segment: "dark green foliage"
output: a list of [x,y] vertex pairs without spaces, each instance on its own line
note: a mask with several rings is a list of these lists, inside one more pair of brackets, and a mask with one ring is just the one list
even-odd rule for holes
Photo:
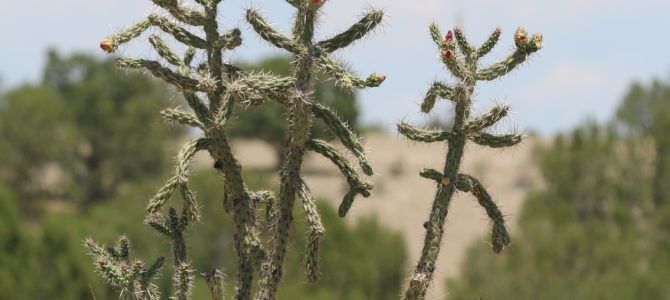
[[632,84],[624,98],[617,112],[617,119],[623,123],[625,127],[635,134],[652,138],[654,141],[654,154],[655,158],[654,165],[654,170],[653,197],[655,205],[664,205],[670,203],[670,135],[667,130],[670,126],[670,84],[659,80],[655,80],[646,86],[636,82]]
[[48,55],[48,60],[44,72],[44,84],[36,86],[25,86],[10,91],[0,99],[0,155],[0,179],[16,188],[26,207],[38,198],[59,198],[78,199],[79,204],[84,206],[113,197],[120,186],[144,176],[154,176],[164,171],[168,161],[163,153],[166,143],[182,131],[176,130],[170,131],[159,121],[158,109],[168,104],[171,98],[165,86],[134,72],[120,72],[114,69],[112,60],[100,61],[90,56],[78,54],[63,58],[53,50]]
[[[231,123],[230,132],[232,136],[263,139],[275,149],[279,158],[281,158],[287,137],[287,113],[284,106],[277,103],[270,102],[258,107],[245,108],[240,107],[235,111],[236,121]],[[353,128],[357,130],[359,112],[356,103],[356,96],[354,92],[345,90],[326,80],[326,76],[319,72],[314,89],[314,100],[331,108],[346,122]],[[256,64],[244,67],[249,70],[270,72],[280,75],[287,76],[291,75],[290,59],[286,57],[275,57],[265,59]],[[332,134],[326,133],[327,127],[319,119],[312,125],[311,132],[312,138],[329,139],[333,138]]]
[[[24,201],[20,206],[25,210],[35,210],[37,207],[34,199],[64,192],[62,187],[49,186],[48,181],[44,171],[58,162],[66,162],[66,158],[72,157],[75,150],[72,146],[74,139],[75,124],[69,121],[67,108],[61,97],[55,89],[47,86],[22,86],[8,92],[0,97],[0,162],[0,180],[13,188]],[[57,143],[53,140],[62,141]]]
[[481,297],[485,299],[607,299],[663,299],[670,293],[667,281],[670,275],[670,256],[668,239],[670,232],[668,221],[670,205],[656,205],[653,200],[654,174],[654,157],[649,155],[654,144],[640,137],[623,135],[613,128],[590,123],[575,130],[569,135],[556,137],[552,145],[540,150],[538,156],[546,187],[530,194],[526,200],[520,218],[519,231],[506,255],[493,257],[480,245],[473,246],[462,266],[462,279],[448,283],[449,296],[458,299]]
[[[145,196],[153,193],[159,179],[136,182],[129,185],[112,200],[91,206],[87,214],[49,211],[44,213],[42,223],[29,224],[23,221],[16,206],[19,201],[7,188],[0,189],[0,294],[9,299],[93,299],[118,299],[119,293],[106,287],[101,278],[93,273],[93,266],[82,244],[82,236],[90,235],[97,240],[112,244],[117,241],[118,233],[125,233],[132,242],[130,256],[144,261],[148,267],[158,255],[171,256],[170,247],[160,235],[148,227],[136,226],[144,220]],[[284,288],[280,292],[279,299],[311,299],[318,300],[351,299],[355,300],[392,298],[398,293],[404,276],[406,251],[401,236],[382,228],[373,218],[364,219],[354,226],[349,226],[337,216],[334,208],[322,202],[318,207],[324,224],[329,229],[321,255],[322,282],[317,285],[306,285],[302,258],[299,254],[289,258]],[[191,178],[191,184],[203,203],[202,217],[206,222],[193,225],[187,237],[189,256],[193,262],[192,268],[196,270],[193,299],[209,299],[210,293],[201,274],[215,266],[227,273],[236,268],[232,220],[224,215],[220,205],[221,195],[219,179],[213,171],[200,171]],[[158,272],[157,286],[164,299],[171,295],[172,267],[169,259]],[[268,185],[270,173],[252,172],[245,175],[246,182],[255,189]],[[297,218],[292,236],[301,237],[306,236],[303,214],[296,214]],[[293,241],[297,254],[305,251],[305,239],[298,238]],[[233,294],[233,280],[227,275],[225,282],[228,297]]]

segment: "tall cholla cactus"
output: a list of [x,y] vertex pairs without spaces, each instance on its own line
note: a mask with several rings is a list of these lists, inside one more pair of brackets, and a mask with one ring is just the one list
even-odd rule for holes
[[[332,161],[346,177],[350,188],[339,209],[340,216],[346,215],[356,195],[369,196],[372,185],[362,180],[355,169],[335,147],[323,141],[310,139],[309,132],[312,116],[323,120],[357,158],[364,173],[371,176],[372,170],[357,137],[349,127],[329,109],[313,101],[311,94],[315,70],[321,70],[333,76],[340,86],[349,89],[379,86],[386,77],[374,73],[364,80],[351,75],[328,54],[361,38],[381,22],[382,13],[374,10],[345,32],[323,42],[313,43],[312,38],[318,11],[324,2],[317,0],[293,0],[287,1],[298,9],[292,38],[285,37],[273,29],[253,10],[248,11],[247,18],[259,34],[274,45],[295,53],[293,77],[279,77],[263,73],[250,73],[223,62],[223,52],[241,45],[240,31],[235,29],[219,34],[217,20],[217,8],[221,0],[196,0],[202,9],[194,9],[184,6],[177,0],[152,0],[154,4],[164,9],[178,22],[203,29],[204,38],[192,33],[167,17],[154,14],[101,42],[100,47],[107,52],[113,52],[121,45],[139,36],[150,27],[156,27],[188,47],[183,57],[179,57],[158,35],[150,35],[149,41],[160,57],[173,67],[167,67],[157,61],[131,58],[119,58],[116,64],[122,67],[145,69],[179,89],[194,113],[176,109],[166,109],[160,113],[165,119],[184,125],[201,129],[205,136],[188,142],[178,154],[175,173],[150,201],[145,223],[171,241],[175,267],[173,299],[189,299],[195,272],[187,255],[184,232],[189,224],[200,219],[195,195],[188,186],[190,164],[196,152],[206,150],[215,161],[215,167],[222,176],[225,190],[223,206],[232,214],[236,228],[235,246],[238,257],[238,269],[235,299],[251,299],[254,271],[262,270],[256,299],[275,299],[285,257],[294,201],[297,196],[302,202],[310,226],[306,259],[306,272],[310,281],[316,281],[319,275],[318,258],[320,242],[325,232],[310,191],[300,176],[300,169],[305,151],[309,149],[321,154]],[[276,206],[274,195],[268,191],[249,192],[241,174],[241,167],[232,152],[226,131],[235,103],[257,107],[267,101],[277,101],[286,107],[290,114],[289,141],[281,173],[280,195]],[[127,238],[122,258],[116,258],[118,250],[103,249],[88,238],[85,243],[100,272],[112,285],[121,289],[123,296],[133,299],[158,299],[159,295],[150,282],[162,264],[161,258],[148,269],[139,262],[129,265],[127,254]],[[223,273],[215,269],[204,274],[214,299],[223,299]],[[265,232],[257,223],[256,206],[266,204],[266,223],[270,224],[267,241],[272,250],[268,256],[258,235]],[[169,207],[167,217],[161,213],[167,201],[178,188],[183,199],[180,214],[175,207]],[[207,61],[195,67],[190,65],[198,51],[204,52]]]
[[[165,119],[184,125],[201,129],[205,136],[188,142],[178,154],[176,172],[149,202],[146,223],[171,241],[175,262],[174,299],[188,299],[193,281],[193,272],[191,268],[184,237],[184,232],[189,223],[199,220],[198,207],[194,194],[188,185],[190,163],[197,151],[207,150],[215,162],[215,167],[222,176],[225,189],[224,206],[232,214],[236,228],[235,246],[238,257],[237,299],[250,299],[254,269],[258,269],[265,256],[258,233],[256,218],[256,205],[263,202],[271,206],[274,196],[268,191],[253,192],[248,190],[241,175],[241,168],[232,152],[226,132],[227,124],[235,103],[254,104],[267,97],[276,97],[293,89],[294,81],[290,78],[281,78],[270,75],[245,72],[236,67],[223,62],[223,52],[241,45],[240,29],[235,29],[220,34],[217,19],[217,8],[221,0],[195,0],[201,7],[197,9],[186,7],[176,0],[152,0],[154,4],[167,11],[176,23],[166,16],[151,14],[147,18],[104,40],[99,46],[106,52],[113,52],[121,45],[139,36],[150,27],[156,27],[188,47],[182,59],[158,36],[150,35],[149,41],[160,57],[173,67],[164,66],[160,62],[143,59],[127,58],[117,58],[117,66],[129,68],[143,68],[180,90],[194,113],[176,109],[166,109],[160,113]],[[137,277],[137,270],[128,268],[124,263],[100,263],[107,261],[116,262],[92,242],[87,240],[86,245],[104,277],[116,286]],[[214,299],[223,299],[223,276],[219,271],[213,270],[205,275]],[[175,208],[169,207],[167,217],[161,213],[166,202],[178,188],[184,201],[179,214]],[[201,28],[204,32],[204,37],[191,33],[176,22]],[[199,51],[206,57],[206,62],[194,68],[190,65]],[[137,299],[157,299],[158,295],[148,290],[143,293],[135,293]],[[108,274],[118,274],[125,280],[120,282]],[[147,281],[155,273],[147,273],[140,278]],[[140,288],[145,289],[152,286],[140,281]],[[207,96],[207,102],[202,98],[203,94]]]
[[398,124],[398,131],[411,140],[422,142],[446,141],[448,146],[445,165],[442,172],[432,169],[425,169],[420,172],[420,176],[436,181],[438,187],[429,220],[424,225],[426,232],[423,250],[420,258],[405,294],[405,299],[424,299],[435,270],[435,265],[439,252],[449,205],[455,192],[459,191],[472,193],[486,212],[492,223],[491,243],[494,251],[498,254],[510,241],[503,215],[492,200],[489,194],[479,181],[470,175],[459,173],[466,141],[470,140],[477,144],[494,148],[511,147],[521,142],[522,136],[515,133],[500,135],[494,135],[483,132],[508,114],[509,107],[504,105],[494,107],[487,113],[471,119],[471,98],[477,81],[496,79],[506,74],[526,60],[528,56],[541,48],[542,35],[538,33],[529,38],[525,29],[519,28],[514,35],[516,50],[502,61],[485,68],[480,68],[478,64],[479,59],[490,52],[500,38],[501,31],[497,28],[480,48],[475,48],[468,42],[460,29],[449,31],[443,40],[437,24],[431,24],[430,31],[432,38],[439,48],[443,62],[449,70],[459,81],[455,86],[449,86],[441,82],[434,82],[429,89],[421,106],[421,111],[427,113],[431,111],[438,97],[452,101],[455,105],[455,121],[452,129],[447,131],[434,131],[418,129],[404,123]]
[[292,219],[292,209],[297,195],[307,215],[307,220],[310,226],[306,257],[306,271],[309,281],[316,281],[319,275],[318,262],[319,245],[325,231],[323,227],[313,199],[309,190],[301,178],[300,173],[301,166],[306,149],[316,152],[332,161],[346,177],[350,188],[339,207],[339,216],[345,216],[351,206],[356,195],[369,196],[372,185],[361,180],[355,170],[340,152],[325,141],[310,139],[309,135],[312,117],[320,118],[356,157],[365,175],[372,175],[372,170],[364,153],[363,148],[350,128],[329,109],[313,101],[311,96],[315,70],[322,71],[331,76],[340,87],[347,89],[375,87],[384,82],[385,76],[374,73],[365,79],[354,77],[339,63],[330,57],[330,53],[347,46],[366,35],[382,21],[383,12],[376,10],[369,11],[362,19],[345,31],[329,39],[319,42],[313,42],[314,29],[320,10],[324,4],[325,0],[286,0],[298,10],[293,25],[292,37],[287,36],[272,28],[257,10],[247,10],[246,18],[260,37],[277,47],[289,51],[294,57],[292,64],[295,90],[285,99],[277,98],[289,111],[289,139],[287,153],[280,172],[281,180],[279,199],[276,215],[273,219],[269,256],[262,268],[260,285],[255,299],[274,299],[283,271],[282,265],[285,260],[289,230]]

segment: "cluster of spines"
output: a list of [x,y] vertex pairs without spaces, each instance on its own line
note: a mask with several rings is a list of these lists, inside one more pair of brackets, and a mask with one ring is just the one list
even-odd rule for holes
[[426,143],[444,141],[449,145],[443,172],[432,169],[425,169],[420,172],[421,176],[435,181],[438,187],[429,219],[424,225],[426,232],[423,250],[405,293],[405,299],[411,300],[424,299],[435,270],[435,264],[439,252],[449,205],[454,193],[458,191],[471,193],[485,210],[492,223],[491,244],[494,251],[498,254],[510,241],[503,215],[482,184],[470,175],[459,173],[465,145],[468,140],[480,145],[497,148],[514,146],[522,141],[522,136],[516,133],[497,135],[483,132],[508,115],[509,107],[505,105],[498,105],[485,114],[471,118],[471,98],[477,81],[496,79],[506,74],[526,60],[528,56],[541,48],[542,34],[536,34],[529,38],[527,32],[521,27],[513,34],[516,48],[506,59],[485,68],[479,68],[478,60],[490,52],[500,39],[501,31],[497,28],[479,48],[470,45],[460,28],[448,32],[443,38],[437,25],[431,24],[430,35],[438,47],[442,61],[448,69],[459,81],[454,87],[438,81],[431,84],[421,106],[421,111],[427,113],[431,111],[439,98],[453,101],[455,113],[454,124],[450,130],[426,130],[413,127],[405,123],[398,124],[398,132],[411,140]]
[[124,299],[144,299],[148,300],[161,299],[156,286],[152,284],[152,280],[156,278],[161,267],[163,266],[165,258],[161,257],[157,258],[152,264],[147,267],[141,260],[130,260],[130,242],[125,236],[121,236],[118,240],[115,246],[99,245],[90,239],[86,239],[84,244],[93,258],[96,269],[102,276],[106,280],[113,286],[120,290],[119,298]]
[[271,251],[261,273],[261,279],[257,299],[274,299],[282,273],[288,238],[288,229],[292,220],[292,209],[296,196],[300,200],[306,213],[309,226],[307,251],[305,260],[307,277],[310,282],[316,281],[319,276],[318,262],[319,244],[325,232],[310,191],[300,176],[300,168],[305,151],[310,150],[323,155],[336,165],[347,179],[349,189],[340,206],[339,215],[345,216],[352,204],[355,196],[359,194],[368,198],[372,184],[363,181],[349,161],[332,145],[324,141],[312,139],[308,135],[312,117],[322,120],[342,143],[357,159],[364,174],[372,176],[372,170],[356,134],[330,109],[313,101],[311,92],[315,71],[321,71],[333,78],[337,85],[345,89],[365,88],[378,86],[385,80],[385,76],[374,73],[365,78],[360,78],[350,74],[344,66],[331,57],[330,53],[347,46],[364,36],[380,24],[384,12],[377,10],[371,10],[356,23],[343,32],[329,39],[318,42],[313,41],[314,29],[320,9],[326,1],[318,0],[286,0],[297,9],[291,37],[274,29],[266,19],[256,10],[247,10],[246,19],[262,39],[277,47],[288,51],[294,56],[292,82],[294,89],[291,93],[281,93],[285,97],[275,97],[271,99],[284,105],[289,113],[289,144],[286,157],[280,172],[281,180],[279,199],[272,217],[272,238],[270,242]]

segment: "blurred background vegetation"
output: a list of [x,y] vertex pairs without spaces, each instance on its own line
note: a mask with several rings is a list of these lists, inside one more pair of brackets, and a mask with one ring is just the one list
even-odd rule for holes
[[536,156],[545,182],[544,187],[530,192],[519,217],[519,232],[513,238],[513,244],[502,255],[494,256],[473,246],[462,266],[462,277],[446,283],[452,299],[467,299],[475,296],[491,299],[667,299],[670,295],[670,210],[670,88],[670,84],[655,79],[651,84],[632,83],[616,114],[608,125],[588,122],[569,133],[557,135],[551,143],[537,150]]
[[[93,265],[83,246],[83,238],[89,236],[111,244],[122,233],[129,237],[139,258],[150,260],[160,255],[170,256],[168,243],[143,224],[147,200],[168,176],[173,157],[184,138],[191,133],[162,123],[158,112],[164,107],[181,105],[182,101],[165,85],[141,73],[129,72],[114,67],[112,61],[79,54],[63,56],[51,50],[42,83],[17,87],[0,94],[0,299],[116,299],[118,295],[109,289],[93,271]],[[406,262],[406,252],[402,235],[381,227],[375,218],[365,218],[348,226],[325,201],[320,201],[320,208],[328,234],[322,253],[323,281],[317,285],[306,284],[300,255],[291,255],[280,299],[390,299],[399,294]],[[197,170],[191,182],[203,206],[203,223],[195,225],[187,238],[195,268],[203,272],[215,267],[235,271],[235,255],[232,244],[233,225],[221,206],[221,185],[217,174],[209,170]],[[280,107],[263,107],[252,113],[240,110],[234,136],[261,138],[279,151],[284,138],[285,117]],[[354,95],[338,90],[330,82],[317,86],[318,99],[331,105],[355,127],[358,114]],[[245,174],[252,189],[272,187],[271,170],[247,170]],[[279,57],[268,59],[250,68],[288,72],[288,59]],[[294,253],[304,253],[304,220],[298,218],[293,237]],[[167,267],[162,273],[160,288],[169,296],[171,270]],[[200,277],[194,293],[194,299],[205,299],[210,294]],[[323,136],[322,125],[314,128],[315,134]]]
[[[50,50],[41,83],[7,88],[0,93],[0,299],[116,299],[116,295],[93,272],[92,264],[81,243],[86,236],[111,243],[123,232],[129,237],[138,256],[148,262],[159,255],[169,256],[169,245],[142,224],[146,202],[167,176],[180,142],[193,133],[162,123],[158,113],[165,106],[177,106],[183,103],[170,88],[139,73],[116,69],[111,61],[80,54],[65,56]],[[592,121],[544,142],[536,149],[535,157],[543,176],[543,184],[528,193],[511,246],[498,256],[484,247],[473,246],[461,266],[462,276],[446,283],[449,299],[663,299],[670,294],[670,150],[670,83],[658,80],[648,83],[633,83],[612,120],[604,125]],[[315,286],[306,284],[299,255],[291,255],[280,299],[396,299],[413,258],[407,258],[403,236],[381,226],[373,216],[345,224],[324,200],[320,204],[327,233],[322,253],[324,280]],[[235,271],[231,221],[221,207],[221,186],[214,171],[199,168],[191,181],[204,207],[203,223],[195,225],[187,238],[195,268],[203,272],[214,266]],[[239,110],[232,129],[235,137],[260,138],[272,146],[279,158],[284,140],[285,116],[281,107],[263,106],[255,111]],[[316,87],[317,99],[328,104],[359,131],[356,95],[339,90],[325,81]],[[274,185],[271,169],[244,171],[252,189]],[[246,67],[253,69],[289,73],[288,59],[276,56]],[[292,236],[295,253],[304,253],[303,227],[298,223]],[[161,289],[169,296],[170,267],[162,271]],[[193,299],[205,299],[207,292],[200,278]],[[315,123],[314,134],[326,139],[322,126]]]

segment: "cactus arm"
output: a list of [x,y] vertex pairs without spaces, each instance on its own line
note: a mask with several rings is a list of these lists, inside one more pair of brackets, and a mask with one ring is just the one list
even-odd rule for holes
[[178,41],[186,45],[196,47],[194,48],[206,49],[208,45],[207,41],[191,33],[187,30],[179,26],[175,23],[168,20],[167,18],[153,14],[148,16],[147,20],[149,21],[151,25],[159,27],[163,31],[171,35]]
[[312,283],[318,281],[320,276],[319,261],[319,253],[321,245],[321,242],[325,233],[325,229],[322,223],[321,218],[317,210],[316,203],[309,189],[302,179],[298,178],[296,181],[298,193],[297,193],[302,203],[303,208],[305,212],[307,221],[309,225],[306,250],[305,265],[305,271],[307,275],[308,281]]
[[360,166],[364,173],[369,176],[373,175],[373,171],[365,154],[365,152],[356,134],[332,111],[318,103],[311,103],[311,110],[315,117],[321,119],[340,140],[344,146],[348,149],[357,157]]
[[500,28],[496,28],[489,37],[475,52],[473,56],[473,60],[477,60],[482,57],[489,53],[495,46],[498,42],[501,34],[501,32]]
[[473,77],[469,73],[466,67],[464,62],[457,58],[456,52],[455,52],[453,44],[446,47],[447,49],[442,52],[442,60],[445,65],[450,72],[456,77],[464,81],[468,76]]
[[527,38],[527,34],[523,28],[519,28],[515,34],[515,42],[517,47],[514,52],[501,61],[477,72],[475,76],[477,80],[493,80],[502,76],[508,73],[527,59],[529,55],[537,51],[542,48],[542,35],[538,33],[533,35],[530,39]]
[[253,106],[261,105],[265,100],[274,100],[281,104],[286,105],[291,92],[293,91],[295,78],[289,77],[282,77],[264,73],[248,73],[238,77],[227,85],[227,93],[241,103]]
[[113,52],[121,45],[139,36],[151,26],[155,26],[159,28],[163,31],[173,36],[177,40],[187,45],[202,49],[207,48],[207,42],[203,39],[191,33],[190,32],[165,18],[154,14],[152,14],[145,19],[125,29],[120,32],[109,37],[101,43],[101,48],[109,53]]
[[251,24],[253,29],[258,33],[260,37],[270,43],[279,48],[284,49],[293,53],[298,53],[302,51],[300,46],[294,41],[290,38],[280,33],[271,27],[264,17],[262,17],[258,11],[249,9],[251,10],[247,10],[246,16],[246,20]]
[[486,133],[481,132],[469,136],[469,139],[478,144],[483,146],[487,146],[493,148],[499,148],[510,147],[519,144],[523,140],[523,136],[519,134],[514,133],[501,135],[494,135]]
[[183,63],[184,65],[184,61],[179,57],[177,55],[174,51],[170,49],[166,43],[159,36],[155,35],[150,35],[149,40],[152,46],[161,57],[174,66],[180,67]]
[[152,0],[153,3],[166,10],[176,19],[181,22],[191,25],[195,26],[199,26],[204,25],[206,20],[204,12],[200,11],[194,10],[190,8],[179,4],[178,0]]
[[456,186],[460,191],[472,193],[477,199],[479,203],[485,210],[489,218],[493,224],[491,236],[491,243],[495,253],[499,253],[506,246],[510,243],[510,238],[506,228],[503,215],[489,194],[480,182],[472,176],[464,174],[458,174]]
[[350,74],[342,65],[323,53],[318,56],[318,67],[326,73],[333,77],[337,85],[345,89],[350,90],[355,88],[378,87],[385,79],[386,76],[374,73],[370,75],[365,79],[359,78]]
[[153,75],[162,79],[180,89],[192,91],[210,91],[215,89],[215,84],[207,78],[196,79],[176,73],[168,68],[155,61],[131,58],[120,58],[116,60],[116,65],[120,67],[131,68],[145,68],[150,71]]
[[444,177],[440,172],[434,169],[426,168],[425,168],[420,171],[419,175],[422,177],[436,181],[437,183],[441,183]]
[[178,109],[166,109],[161,111],[161,115],[164,119],[178,123],[182,125],[198,128],[204,129],[204,125],[198,119],[194,114],[186,112],[182,110]]
[[[201,124],[204,126],[210,125],[211,121],[208,113],[208,109],[200,97],[195,92],[184,90],[182,93],[186,101],[193,110]],[[190,65],[196,53],[196,49],[193,47],[188,47],[184,54],[184,57],[180,63],[176,64],[178,73],[183,76],[190,76],[192,73]],[[160,38],[153,41],[149,40],[152,44],[157,43],[153,46],[162,57],[171,57],[176,56],[165,44]],[[167,60],[174,60],[174,58],[166,59]],[[166,54],[160,54],[162,52]],[[161,46],[162,44],[166,46]]]
[[528,56],[526,52],[520,49],[516,49],[513,53],[503,60],[499,62],[477,72],[476,76],[477,80],[493,80],[498,78],[510,72],[517,66],[525,61]]
[[111,285],[116,288],[121,290],[121,294],[128,294],[128,296],[137,299],[157,300],[161,298],[155,285],[150,282],[155,279],[158,271],[163,265],[164,261],[164,257],[159,257],[147,268],[143,262],[139,260],[130,260],[129,255],[129,250],[130,242],[125,236],[121,236],[118,240],[116,246],[101,246],[89,238],[85,240],[84,245],[93,258],[96,271]]
[[324,141],[313,139],[306,143],[307,148],[322,155],[328,159],[340,169],[341,173],[346,177],[350,190],[341,203],[339,213],[340,217],[344,217],[352,204],[354,199],[353,199],[356,194],[360,194],[367,198],[371,195],[369,191],[373,188],[372,184],[362,181],[351,164],[347,161],[345,157],[331,145]]
[[373,10],[368,13],[356,23],[352,25],[349,29],[327,40],[321,41],[315,45],[322,48],[329,53],[348,46],[357,40],[362,38],[375,28],[381,23],[383,16],[383,11],[379,10]]
[[457,44],[462,54],[467,58],[471,57],[472,53],[475,51],[474,47],[470,44],[460,28],[455,28],[454,31],[454,35],[456,39]]
[[474,119],[467,122],[464,127],[464,131],[471,133],[476,133],[481,131],[492,126],[503,118],[507,116],[509,112],[510,107],[506,105],[499,105],[494,107],[488,112]]
[[444,41],[440,30],[438,25],[434,22],[430,24],[429,29],[430,36],[433,41],[436,45],[441,51],[445,50],[447,49],[443,49],[444,45]]
[[438,131],[424,130],[416,128],[406,123],[402,122],[397,125],[398,132],[411,140],[416,141],[428,143],[432,142],[441,141],[447,141],[455,135],[451,132],[445,131]]
[[[183,186],[187,184],[189,176],[189,166],[195,154],[199,151],[209,149],[212,141],[204,138],[195,139],[185,144],[180,151],[178,155],[176,171],[174,176],[170,178],[167,182],[150,201],[146,211],[150,214],[156,213],[162,208],[164,204],[171,196],[179,184]],[[184,208],[186,211],[187,209],[190,220],[195,221],[198,217],[196,205],[192,199],[185,199]],[[187,194],[191,192],[185,191],[183,192]]]
[[217,269],[212,269],[212,270],[201,275],[204,277],[210,291],[211,300],[225,300],[225,296],[224,292],[225,290],[224,281],[224,277],[225,277],[224,273]]
[[173,285],[175,289],[173,299],[180,300],[185,300],[190,299],[191,290],[193,286],[194,282],[194,271],[191,267],[191,263],[187,261],[175,266],[175,269],[173,279]]
[[292,31],[294,40],[301,42],[300,43],[305,46],[312,46],[313,44],[314,29],[316,24],[317,11],[320,5],[307,5],[299,8],[294,19],[293,29]]
[[442,99],[451,99],[453,94],[453,89],[449,87],[445,84],[441,82],[435,81],[430,87],[425,96],[423,101],[421,105],[421,112],[425,113],[429,113],[432,109],[438,97]]

